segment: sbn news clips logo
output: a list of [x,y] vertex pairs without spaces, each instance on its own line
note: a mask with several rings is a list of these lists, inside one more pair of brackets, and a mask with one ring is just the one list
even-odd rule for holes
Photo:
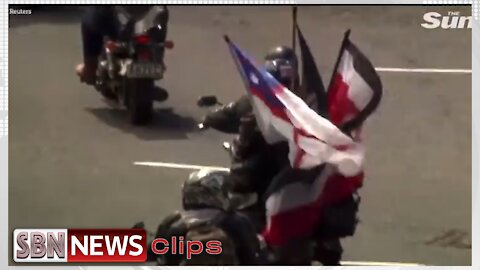
[[181,237],[173,237],[169,240],[162,238],[156,238],[151,243],[147,243],[146,232],[144,229],[18,229],[14,231],[13,243],[13,251],[14,261],[18,263],[23,262],[66,262],[70,263],[79,262],[83,263],[88,262],[96,263],[107,262],[145,262],[147,259],[147,252],[149,249],[154,253],[158,255],[170,254],[175,255],[185,255],[187,259],[204,252],[211,255],[219,255],[222,251],[222,243],[219,241],[208,241],[205,245],[200,241],[186,241]]
[[472,29],[472,16],[462,16],[459,11],[453,12],[449,11],[447,15],[443,15],[437,12],[429,12],[425,13],[423,17],[424,23],[421,24],[422,27],[428,29],[435,29],[439,28],[444,29]]

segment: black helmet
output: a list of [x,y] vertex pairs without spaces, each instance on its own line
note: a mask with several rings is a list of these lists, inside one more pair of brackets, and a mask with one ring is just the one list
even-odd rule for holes
[[201,170],[191,173],[188,178],[182,186],[182,196],[183,206],[184,210],[207,207],[228,210],[229,206],[229,191],[227,178],[229,173],[227,172],[209,169],[201,169]]
[[290,88],[292,83],[292,79],[295,79],[295,83],[298,81],[297,70],[297,58],[295,52],[292,48],[285,46],[278,46],[269,51],[269,52],[265,57],[265,67],[267,71],[281,83],[286,87]]

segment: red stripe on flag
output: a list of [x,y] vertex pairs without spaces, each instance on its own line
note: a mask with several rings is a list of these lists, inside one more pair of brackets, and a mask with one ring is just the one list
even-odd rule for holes
[[277,214],[269,218],[270,220],[270,226],[262,233],[267,243],[271,246],[276,246],[288,244],[289,241],[298,237],[305,237],[311,235],[315,224],[317,224],[320,217],[319,213],[321,210],[321,197],[310,204]]
[[260,99],[269,109],[273,115],[277,116],[277,117],[286,121],[289,123],[291,123],[291,121],[283,109],[276,108],[270,105],[269,104],[269,103],[260,92],[253,87],[249,89],[250,90],[252,94]]
[[322,191],[322,196],[323,202],[327,205],[338,203],[346,199],[350,196],[357,190],[361,188],[363,184],[364,174],[362,171],[361,173],[355,176],[351,177],[346,177],[340,174],[335,174],[331,176],[328,180],[323,192]]
[[324,208],[346,199],[350,196],[363,185],[364,174],[362,172],[356,176],[350,177],[346,177],[340,174],[335,174],[329,177],[321,194],[317,199],[309,204],[282,212],[270,217],[270,227],[263,232],[263,236],[269,245],[276,246],[288,244],[289,240],[305,237],[310,237],[320,222],[321,213]]
[[328,93],[328,111],[331,122],[338,126],[339,126],[349,120],[354,116],[359,113],[359,110],[348,96],[349,86],[345,81],[340,73],[337,72],[334,76],[332,84]]

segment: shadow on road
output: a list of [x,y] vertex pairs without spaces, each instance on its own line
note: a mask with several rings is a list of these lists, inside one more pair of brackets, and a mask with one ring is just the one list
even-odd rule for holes
[[78,6],[66,5],[60,6],[40,5],[36,6],[18,5],[9,5],[9,9],[32,9],[32,15],[9,15],[9,28],[15,28],[32,25],[39,24],[71,24],[80,23],[81,17],[83,13],[85,6]]
[[154,113],[152,121],[149,125],[140,127],[134,126],[128,122],[126,110],[104,107],[106,108],[87,108],[86,110],[103,122],[124,132],[133,134],[137,137],[143,140],[148,140],[187,139],[187,134],[196,131],[197,122],[193,118],[179,115],[174,112],[172,108],[162,109],[156,109]]

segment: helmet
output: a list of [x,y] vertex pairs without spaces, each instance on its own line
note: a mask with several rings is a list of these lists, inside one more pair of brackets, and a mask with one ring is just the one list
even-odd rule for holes
[[289,47],[285,46],[279,46],[270,50],[265,57],[265,67],[267,71],[281,83],[286,87],[291,87],[292,81],[293,79],[298,80],[297,71],[297,58],[294,50]]
[[228,198],[229,191],[227,178],[228,176],[228,172],[212,170],[213,169],[201,169],[201,170],[191,173],[188,178],[182,186],[182,194],[183,208],[186,210],[198,208],[208,207],[227,210],[229,207],[229,196]]

